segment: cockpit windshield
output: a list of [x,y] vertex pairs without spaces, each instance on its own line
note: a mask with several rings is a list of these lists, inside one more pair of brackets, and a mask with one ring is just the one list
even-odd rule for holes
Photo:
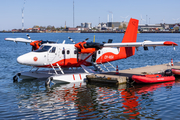
[[40,48],[33,52],[45,52],[49,50],[52,46],[46,46],[42,45],[39,47]]

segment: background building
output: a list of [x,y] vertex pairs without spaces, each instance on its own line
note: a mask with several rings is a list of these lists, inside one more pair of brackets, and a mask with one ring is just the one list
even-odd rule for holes
[[92,27],[92,23],[81,23],[81,27],[83,28],[87,28],[91,29]]
[[106,30],[107,28],[107,23],[99,23],[97,27],[96,28],[96,29],[101,30]]

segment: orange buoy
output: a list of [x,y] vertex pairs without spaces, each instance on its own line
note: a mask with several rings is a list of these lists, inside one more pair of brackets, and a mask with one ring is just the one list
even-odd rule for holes
[[175,65],[173,63],[173,59],[171,59],[171,66]]
[[116,67],[116,74],[119,74],[118,69],[118,64]]

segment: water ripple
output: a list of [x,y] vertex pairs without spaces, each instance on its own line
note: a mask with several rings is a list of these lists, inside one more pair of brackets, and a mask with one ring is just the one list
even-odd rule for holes
[[[178,104],[180,100],[179,87],[180,89],[180,83],[178,79],[174,82],[170,82],[146,85],[136,85],[131,86],[123,85],[113,86],[115,85],[89,84],[84,84],[80,83],[74,84],[65,84],[63,85],[59,84],[55,85],[50,88],[46,88],[44,85],[45,79],[41,80],[20,80],[19,82],[13,83],[12,77],[19,71],[26,71],[30,69],[30,67],[19,65],[16,61],[17,57],[31,50],[31,47],[22,43],[16,44],[12,42],[9,42],[2,40],[6,37],[26,37],[25,33],[10,34],[8,33],[4,34],[0,33],[0,43],[4,45],[1,47],[0,62],[1,66],[0,70],[1,74],[0,79],[0,113],[1,119],[173,119],[180,119],[180,105]],[[112,64],[119,66],[119,69],[125,69],[145,66],[150,65],[161,64],[170,62],[171,57],[175,62],[179,60],[180,49],[177,47],[175,52],[172,47],[157,47],[155,52],[152,47],[147,51],[143,51],[143,48],[136,52],[136,55],[122,60],[112,62]],[[72,34],[67,33],[63,34],[29,34],[36,39],[56,39],[67,39],[67,36],[71,36],[74,40],[81,41],[88,37],[93,40],[94,34]],[[142,41],[145,39],[149,39],[153,41],[158,41],[171,40],[176,43],[180,44],[180,34],[138,34],[138,38],[137,41]],[[124,34],[95,34],[98,41],[103,41],[110,38],[117,42],[122,39]],[[66,42],[70,44],[70,41]]]

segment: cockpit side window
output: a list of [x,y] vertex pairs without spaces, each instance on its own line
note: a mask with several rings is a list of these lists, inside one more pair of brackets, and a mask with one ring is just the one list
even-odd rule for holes
[[100,52],[102,51],[98,51],[98,54],[102,53]]
[[77,50],[74,50],[74,54],[77,54]]
[[46,46],[42,45],[39,47],[40,48],[33,52],[45,52],[49,50],[52,46]]
[[56,47],[54,47],[48,52],[53,53],[55,53],[56,49]]

